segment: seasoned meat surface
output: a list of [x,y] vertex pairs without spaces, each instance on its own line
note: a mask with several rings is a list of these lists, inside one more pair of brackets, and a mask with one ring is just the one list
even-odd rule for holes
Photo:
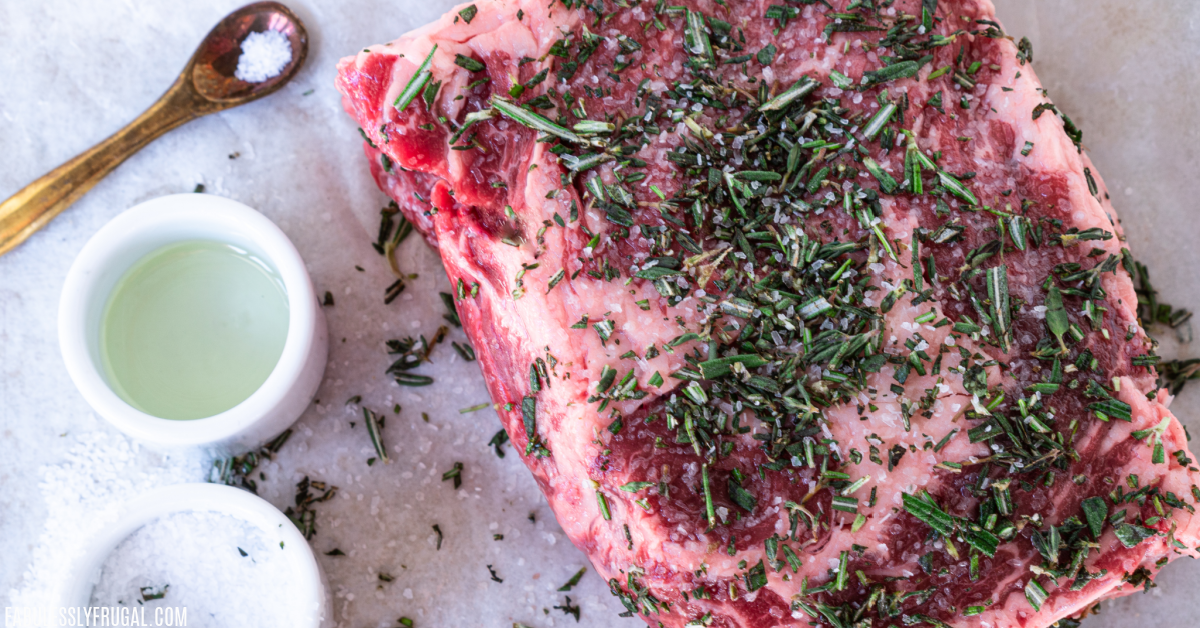
[[805,0],[779,3],[703,0],[494,0],[461,6],[431,25],[341,61],[337,81],[347,111],[361,125],[374,178],[445,261],[459,313],[506,427],[571,540],[587,554],[626,608],[654,626],[928,626],[1044,627],[1142,587],[1173,557],[1197,554],[1197,469],[1165,390],[1156,389],[1154,346],[1139,323],[1127,249],[1104,183],[1083,151],[1082,134],[1045,96],[1032,68],[1032,50],[1005,35],[988,0]]

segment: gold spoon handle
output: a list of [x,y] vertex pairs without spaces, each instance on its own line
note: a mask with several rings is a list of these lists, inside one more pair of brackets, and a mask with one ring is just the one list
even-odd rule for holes
[[131,123],[103,141],[36,180],[0,204],[0,256],[21,243],[76,201],[111,171],[151,141],[186,122],[209,112],[205,107],[196,107],[199,96],[185,86],[185,78],[181,77],[162,97]]

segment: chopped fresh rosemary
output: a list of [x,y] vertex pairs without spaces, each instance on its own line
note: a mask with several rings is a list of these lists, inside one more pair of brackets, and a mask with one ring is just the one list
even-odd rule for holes
[[373,446],[379,458],[385,463],[391,463],[382,440],[382,433],[384,422],[384,417],[379,415],[364,406],[363,409],[364,422],[367,428],[368,433]]
[[[316,521],[316,512],[312,509],[315,504],[331,500],[336,494],[338,487],[329,487],[323,482],[310,480],[309,476],[305,476],[296,486],[296,492],[294,500],[294,506],[290,506],[283,512],[297,527],[306,539],[310,540],[317,534]],[[314,490],[322,493],[317,495]]]
[[574,586],[578,584],[586,572],[588,567],[583,567],[578,571],[562,586],[556,590],[560,592],[570,592]]
[[[1109,526],[1126,548],[1160,534],[1169,508],[1191,508],[1178,497],[1135,477],[1100,491],[1078,467],[1077,439],[1102,422],[1135,421],[1120,385],[1126,369],[1157,376],[1173,393],[1200,376],[1200,360],[1162,361],[1134,324],[1119,318],[1103,278],[1122,265],[1134,276],[1141,324],[1185,331],[1191,313],[1160,302],[1144,267],[1114,250],[1116,229],[1073,227],[1023,183],[998,183],[991,165],[967,172],[992,140],[973,124],[989,107],[984,86],[1019,91],[1005,65],[979,51],[1007,37],[993,20],[961,21],[935,0],[906,3],[911,16],[890,0],[806,1],[771,4],[754,16],[720,0],[712,8],[642,3],[644,31],[611,34],[606,4],[563,0],[586,17],[501,88],[474,74],[489,69],[476,58],[457,53],[456,99],[476,98],[444,126],[453,149],[490,156],[485,129],[514,122],[533,131],[558,168],[545,200],[561,204],[543,221],[506,207],[503,254],[525,255],[509,289],[512,299],[571,299],[580,276],[629,290],[646,321],[671,307],[696,315],[650,347],[630,346],[629,310],[576,312],[567,333],[620,358],[597,362],[581,400],[606,420],[590,434],[600,451],[592,472],[606,474],[614,445],[663,429],[638,445],[683,456],[688,479],[681,498],[664,468],[639,469],[617,485],[590,478],[603,533],[635,546],[628,513],[655,515],[674,500],[695,500],[684,505],[730,557],[739,553],[741,527],[775,511],[771,486],[808,486],[809,496],[779,505],[792,528],[761,543],[766,556],[741,561],[722,595],[734,600],[800,570],[802,539],[843,527],[857,534],[876,512],[880,474],[852,470],[865,459],[891,472],[933,452],[933,476],[953,478],[955,493],[905,492],[896,512],[928,545],[913,582],[946,575],[945,563],[974,583],[1006,542],[1027,541],[1038,561],[1017,583],[1035,611],[1050,599],[1046,587],[1082,589],[1092,577],[1083,564]],[[865,547],[835,548],[819,582],[800,581],[790,610],[831,626],[949,624],[918,612],[934,591],[897,588],[870,570]],[[496,406],[520,421],[513,434],[527,456],[552,457],[545,393],[559,378],[548,346],[544,357],[532,356],[513,395]],[[795,53],[790,35],[807,11],[826,23],[817,40],[872,61],[779,84],[773,77]],[[829,425],[832,408],[858,408],[858,418],[873,429],[883,403],[909,438],[892,443],[872,432],[865,443],[838,443]],[[624,581],[608,582],[629,613],[650,616],[679,602],[654,597],[637,566],[622,568]],[[434,380],[414,372],[437,342],[389,341],[390,373],[401,386],[428,386]],[[663,74],[645,63],[666,32],[683,46],[683,78],[628,82],[635,69]],[[376,244],[394,269],[389,302],[406,287],[393,253],[412,226],[387,208]],[[1031,509],[1027,494],[1055,489],[1055,482],[1088,490],[1076,512]],[[430,82],[431,51],[394,104],[401,112],[419,94],[432,112],[443,84]],[[1155,466],[1187,458],[1164,438],[1166,424],[1135,431]],[[458,281],[453,294],[443,294],[449,324],[461,326],[455,302],[477,298],[479,286]],[[581,251],[575,260],[547,255],[550,230],[563,230]],[[1033,107],[1032,121],[1049,112],[1077,147],[1083,134],[1052,103]],[[1116,367],[1099,345],[1115,332],[1137,349]],[[950,421],[923,432],[924,425],[964,390]],[[980,616],[997,602],[980,598],[950,614]],[[1078,178],[1095,200],[1106,196],[1089,167]],[[627,82],[633,108],[614,114],[606,103],[620,98]],[[1005,151],[1031,156],[1036,144],[1020,139]],[[658,393],[644,415],[627,414],[633,403]],[[500,430],[488,443],[501,458],[509,435]],[[1055,149],[1043,120],[1037,154]],[[1022,39],[1015,53],[1021,66],[1032,59],[1032,48]],[[769,22],[765,39],[747,28],[753,18]],[[680,596],[707,600],[715,593],[702,586]],[[367,129],[365,141],[387,149],[387,139]],[[646,366],[665,352],[678,367]],[[474,348],[452,343],[463,360],[475,360]],[[457,12],[467,25],[478,15],[473,4]],[[954,460],[968,442],[984,453]],[[555,609],[580,617],[569,598]],[[461,464],[442,476],[461,484]],[[940,119],[956,129],[939,142]],[[491,181],[491,189],[504,193],[512,182]],[[720,622],[708,614],[687,625]],[[647,164],[650,146],[663,164]],[[582,569],[560,591],[578,584]]]
[[430,51],[428,55],[418,67],[406,85],[402,90],[393,104],[394,108],[400,111],[404,111],[408,106],[421,92],[432,76],[430,69],[434,54],[437,50],[437,44],[435,44]]
[[464,466],[462,462],[455,462],[451,469],[442,474],[442,480],[445,481],[452,480],[454,489],[459,489],[462,484],[462,473]]
[[536,113],[523,108],[500,96],[492,96],[491,103],[494,109],[503,115],[525,126],[541,132],[556,136],[566,141],[576,143],[584,143],[583,139],[574,133]]
[[142,600],[142,602],[146,602],[165,598],[171,585],[167,584],[161,587],[152,587],[154,586],[141,587],[139,590]]

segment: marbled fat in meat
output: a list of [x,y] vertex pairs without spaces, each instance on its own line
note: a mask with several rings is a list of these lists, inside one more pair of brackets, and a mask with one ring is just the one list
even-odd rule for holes
[[[966,431],[980,425],[979,400],[962,381],[960,348],[984,357],[986,385],[1012,402],[1046,379],[1049,362],[1029,357],[1048,335],[1045,279],[1072,264],[1091,269],[1110,256],[1123,259],[1121,229],[1103,182],[1072,136],[1076,130],[1048,104],[1025,50],[1003,35],[989,0],[894,1],[879,15],[889,21],[933,7],[933,34],[944,39],[914,76],[860,89],[865,73],[881,70],[892,50],[876,47],[886,28],[840,29],[857,0],[780,3],[791,19],[767,19],[773,2],[675,0],[667,11],[650,2],[483,0],[469,20],[458,8],[426,27],[341,60],[337,81],[347,111],[363,128],[373,175],[442,258],[459,298],[456,304],[504,423],[567,534],[620,596],[651,625],[737,627],[934,625],[1041,628],[1081,613],[1102,599],[1132,593],[1174,557],[1197,554],[1196,471],[1184,432],[1143,358],[1154,348],[1137,319],[1137,297],[1123,263],[1099,276],[1104,314],[1096,326],[1083,316],[1081,299],[1067,296],[1067,317],[1082,331],[1070,359],[1090,350],[1094,366],[1068,375],[1099,383],[1130,408],[1130,421],[1097,418],[1085,384],[1046,393],[1056,427],[1076,453],[1047,477],[987,466],[993,441],[971,442]],[[907,292],[882,317],[883,348],[946,347],[940,375],[911,373],[900,382],[893,362],[868,375],[864,391],[820,412],[822,436],[843,455],[880,451],[842,469],[861,485],[857,513],[838,511],[818,469],[799,464],[764,473],[763,423],[747,417],[745,433],[727,433],[730,450],[707,465],[662,417],[685,381],[671,378],[704,343],[692,339],[665,351],[666,344],[688,332],[702,333],[712,302],[694,292],[675,303],[630,269],[648,262],[654,243],[635,229],[626,238],[607,216],[538,132],[498,114],[467,129],[468,149],[450,148],[452,131],[499,96],[526,102],[549,94],[547,117],[567,116],[561,94],[581,99],[588,120],[632,120],[661,98],[656,128],[631,156],[646,162],[633,185],[635,225],[669,226],[654,204],[684,189],[683,167],[667,158],[694,135],[681,116],[711,129],[750,114],[746,105],[725,112],[695,105],[671,120],[676,85],[693,80],[685,29],[689,11],[730,23],[738,52],[721,48],[722,59],[776,47],[769,67],[752,58],[717,66],[709,72],[753,97],[763,84],[776,95],[807,75],[821,83],[812,97],[837,101],[847,118],[873,116],[884,97],[903,104],[895,120],[942,170],[960,175],[979,201],[974,208],[951,193],[882,195],[880,226],[897,251],[868,265],[879,297],[913,277],[911,240],[921,233],[920,259],[935,259],[921,274],[932,298],[918,302]],[[1126,545],[1108,524],[1081,567],[1094,576],[1076,591],[1070,579],[1037,578],[1047,596],[1034,607],[1026,586],[1048,562],[1039,547],[1049,528],[1083,521],[1082,502],[1096,496],[1157,535]],[[1010,477],[1014,535],[973,566],[961,537],[945,539],[903,506],[903,496],[925,491],[951,516],[973,519],[990,494],[990,484]],[[953,323],[981,319],[963,290],[987,291],[981,276],[966,280],[970,254],[998,238],[1002,248],[985,266],[1004,265],[1014,310],[1008,351],[978,334],[958,333]],[[1006,246],[1002,218],[1017,214],[1056,233],[1103,232],[1116,236],[1065,246]],[[824,242],[870,239],[863,223],[835,207],[797,217],[796,224]],[[591,398],[606,369],[631,374],[645,397],[613,401],[602,412]],[[747,568],[764,559],[770,539],[783,539],[802,564],[767,569],[763,586],[748,590]],[[440,84],[401,111],[391,106],[435,45],[430,84]],[[907,176],[903,135],[894,150],[863,141],[867,154],[899,182]],[[553,54],[556,41],[602,38],[574,73],[559,73],[572,57]],[[757,505],[747,513],[724,489],[735,470],[749,471]],[[803,505],[823,522],[800,535],[788,503]],[[701,474],[721,488],[710,496],[721,525],[709,526]],[[905,419],[910,402],[936,390],[928,414]],[[536,399],[534,438],[550,455],[531,445],[522,405]],[[1133,433],[1157,427],[1166,460],[1153,461],[1152,439]],[[580,320],[614,324],[607,341]],[[617,181],[611,161],[595,170],[607,185]],[[840,589],[821,590],[844,568],[850,577]],[[944,241],[929,236],[946,226],[962,233]],[[477,73],[455,61],[458,54],[484,65]],[[864,187],[879,187],[865,170],[854,179]],[[622,490],[630,481],[651,483],[640,493]],[[707,248],[713,234],[702,229],[692,235]],[[545,68],[548,79],[515,91]],[[529,376],[539,358],[545,366],[544,379]]]

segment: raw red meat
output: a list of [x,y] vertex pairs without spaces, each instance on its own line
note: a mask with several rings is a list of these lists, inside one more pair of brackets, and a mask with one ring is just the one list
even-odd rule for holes
[[1153,345],[1139,324],[1129,258],[1104,184],[1081,149],[1079,130],[1044,97],[1030,63],[1033,51],[1003,35],[989,0],[802,0],[790,2],[499,0],[460,7],[435,23],[340,62],[337,83],[347,111],[360,123],[375,178],[442,256],[494,401],[562,526],[630,610],[657,626],[1047,626],[1148,584],[1168,560],[1197,552],[1197,467],[1153,371]]

